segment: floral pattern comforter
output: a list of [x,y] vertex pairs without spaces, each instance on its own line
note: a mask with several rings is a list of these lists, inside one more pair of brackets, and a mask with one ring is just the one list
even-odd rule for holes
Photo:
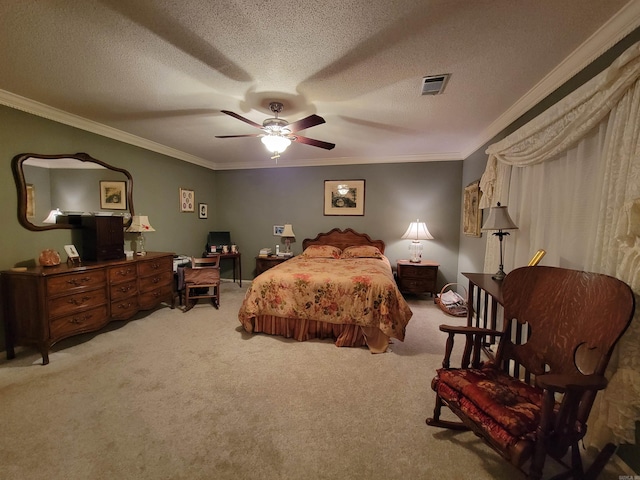
[[357,258],[351,259],[305,258],[302,254],[274,267],[255,278],[244,300],[238,315],[240,322],[247,331],[252,331],[251,319],[257,316],[268,315],[286,318],[295,318],[319,321],[336,324],[354,324],[365,327],[379,328],[386,336],[404,340],[406,327],[412,315],[410,308],[398,290],[387,258]]

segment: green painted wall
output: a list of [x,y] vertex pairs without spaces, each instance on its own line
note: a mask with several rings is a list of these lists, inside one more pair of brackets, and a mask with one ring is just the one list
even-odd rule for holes
[[[3,227],[0,237],[0,269],[5,269],[21,264],[34,264],[39,252],[46,248],[53,248],[63,253],[64,244],[73,243],[77,236],[77,232],[62,230],[35,232],[24,229],[17,221],[17,198],[15,185],[10,166],[12,158],[17,154],[26,152],[48,154],[85,152],[114,166],[127,169],[134,178],[134,205],[136,213],[148,215],[151,223],[157,231],[146,235],[148,250],[187,252],[191,255],[201,253],[203,244],[202,239],[215,224],[216,218],[215,172],[201,167],[100,136],[0,105],[0,205],[0,221]],[[180,186],[196,191],[196,202],[209,203],[209,220],[199,220],[197,213],[179,213],[178,194]],[[98,184],[95,184],[95,198],[99,198]]]

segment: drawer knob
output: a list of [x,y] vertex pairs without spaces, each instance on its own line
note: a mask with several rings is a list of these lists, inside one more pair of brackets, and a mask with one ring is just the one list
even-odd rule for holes
[[70,298],[68,301],[68,303],[78,306],[81,305],[91,298],[92,297],[86,296],[84,296],[79,299],[75,298]]
[[76,286],[81,285],[90,281],[90,277],[83,277],[79,279],[78,278],[74,278],[67,280],[67,283]]
[[92,316],[91,314],[87,314],[81,317],[74,317],[68,321],[71,323],[74,324],[81,324],[90,319]]
[[123,286],[119,288],[120,291],[124,293],[128,292],[129,291],[133,288],[131,285],[126,285],[128,286]]

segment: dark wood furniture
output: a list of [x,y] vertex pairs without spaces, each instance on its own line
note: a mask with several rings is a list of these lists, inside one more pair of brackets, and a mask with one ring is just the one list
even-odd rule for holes
[[79,334],[99,330],[112,320],[125,320],[131,318],[137,311],[155,308],[162,302],[172,303],[173,253],[148,252],[146,256],[138,257],[131,260],[120,260],[93,262],[83,262],[83,266],[69,266],[64,264],[54,267],[33,267],[22,270],[14,269],[0,272],[3,321],[5,329],[7,359],[15,358],[15,346],[21,345],[35,347],[42,355],[44,365],[49,363],[48,353],[52,345],[65,338]]
[[184,296],[184,313],[194,307],[199,299],[210,299],[215,308],[218,309],[220,302],[220,271],[219,264],[221,255],[211,255],[205,258],[191,258],[191,266],[183,268],[184,282],[183,288]]
[[437,293],[437,276],[439,264],[431,261],[423,260],[419,263],[414,263],[407,260],[397,260],[397,281],[399,290],[403,293],[416,294],[423,294],[430,293],[432,296]]
[[124,259],[124,229],[122,217],[118,216],[82,216],[82,245],[81,258],[85,261],[98,261]]
[[255,258],[256,262],[256,276],[285,261],[294,257],[280,257],[273,255],[275,256],[258,256]]
[[[615,345],[630,324],[634,310],[634,296],[628,285],[611,276],[553,267],[519,267],[508,274],[501,285],[502,301],[504,308],[504,327],[498,330],[471,326],[440,326],[440,330],[448,334],[443,362],[431,384],[437,396],[433,417],[426,420],[429,425],[448,428],[470,430],[483,439],[513,465],[522,469],[529,459],[528,479],[541,479],[547,455],[560,462],[571,449],[569,472],[553,478],[596,478],[615,450],[612,444],[606,445],[586,473],[582,465],[579,443],[587,431],[587,420],[598,391],[603,390],[608,383],[604,375]],[[482,344],[488,335],[501,338],[493,362],[483,362]],[[455,338],[464,342],[460,363],[450,367]],[[461,421],[457,422],[440,419],[442,406],[448,407]],[[513,324],[528,325],[528,333],[520,336],[513,335]]]

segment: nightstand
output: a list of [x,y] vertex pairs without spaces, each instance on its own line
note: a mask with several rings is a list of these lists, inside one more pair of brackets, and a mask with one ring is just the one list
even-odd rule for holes
[[262,257],[260,256],[256,257],[256,275],[259,275],[269,269],[294,257],[280,257],[273,255],[275,256]]
[[397,281],[399,290],[403,293],[421,294],[430,293],[432,296],[437,293],[437,276],[439,264],[431,261],[422,260],[420,263],[413,263],[408,260],[397,260]]

